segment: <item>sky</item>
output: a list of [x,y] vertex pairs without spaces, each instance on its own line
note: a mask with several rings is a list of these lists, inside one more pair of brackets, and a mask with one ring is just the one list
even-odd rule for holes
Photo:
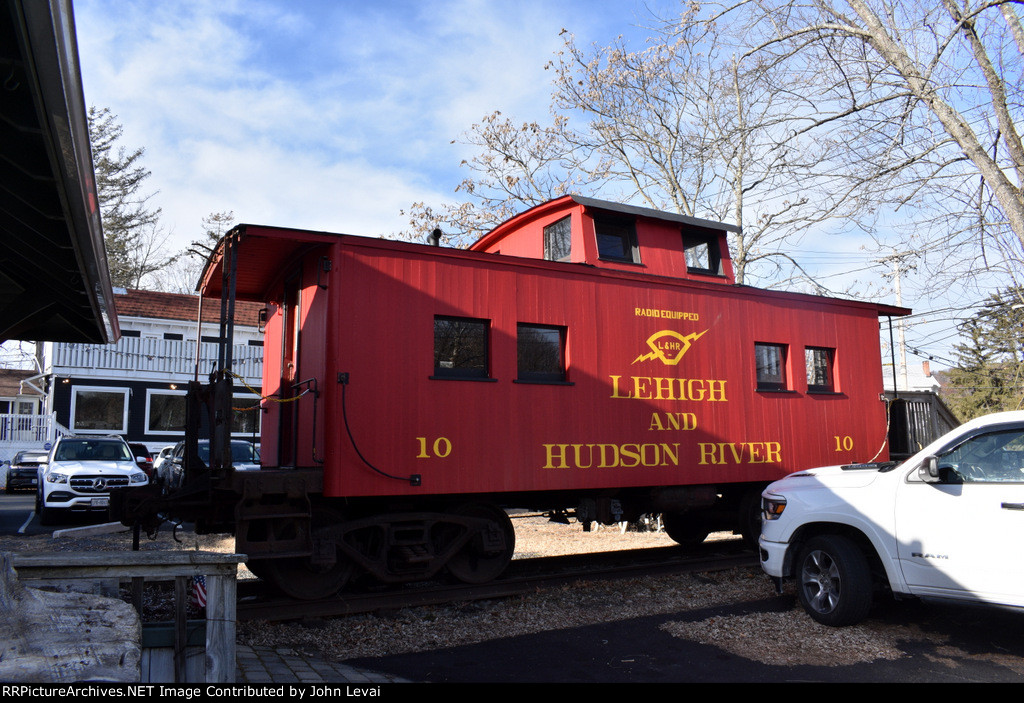
[[[75,0],[74,9],[86,105],[109,108],[124,128],[121,144],[130,148],[144,147],[154,205],[163,208],[163,224],[179,248],[201,233],[202,218],[214,212],[233,211],[240,222],[373,235],[396,233],[407,226],[400,212],[416,202],[452,201],[467,147],[451,142],[493,110],[525,119],[544,118],[548,112],[551,76],[543,67],[563,44],[562,29],[570,30],[582,43],[607,43],[619,34],[638,33],[637,26],[660,1],[542,0],[357,1],[349,0],[167,0],[163,1]],[[676,2],[665,1],[661,7],[675,12]]]
[[[129,149],[144,147],[153,207],[160,207],[170,249],[177,252],[202,234],[204,216],[231,210],[238,222],[377,236],[398,233],[409,224],[401,212],[417,202],[435,205],[460,199],[453,189],[468,173],[458,164],[475,153],[457,139],[494,109],[517,119],[545,121],[549,113],[552,74],[544,66],[564,44],[563,31],[573,34],[578,45],[606,45],[622,34],[632,48],[641,49],[651,17],[678,14],[677,0],[164,0],[74,0],[77,39],[86,105],[110,109],[124,129],[121,144]],[[832,290],[840,291],[857,275],[886,286],[871,262],[878,257],[852,241],[817,241],[806,242],[800,258]],[[949,323],[917,335],[941,366],[947,366],[957,331]],[[889,292],[878,299],[891,305],[897,301]],[[921,308],[909,293],[903,303]],[[942,304],[927,300],[924,310]]]

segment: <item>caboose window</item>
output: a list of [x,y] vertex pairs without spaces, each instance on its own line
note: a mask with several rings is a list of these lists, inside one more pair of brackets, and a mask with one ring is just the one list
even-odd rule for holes
[[571,217],[566,217],[543,228],[544,244],[544,258],[553,261],[569,261],[571,252]]
[[755,347],[757,390],[783,390],[787,389],[785,368],[786,362],[786,349],[785,345],[757,343]]
[[805,351],[805,358],[808,392],[831,392],[835,391],[833,362],[834,358],[834,349],[807,347]]
[[564,354],[565,328],[561,327],[526,324],[517,324],[517,337],[518,381],[549,383],[561,383],[566,381]]
[[488,355],[488,339],[489,323],[484,320],[454,317],[435,316],[434,325],[434,376],[446,378],[487,378],[489,374]]
[[598,247],[599,258],[603,260],[618,261],[632,263],[639,263],[635,226],[634,221],[594,218],[595,233]]
[[690,233],[683,236],[685,260],[688,272],[694,273],[720,275],[720,268],[721,255],[719,249],[718,241],[716,236],[704,236]]

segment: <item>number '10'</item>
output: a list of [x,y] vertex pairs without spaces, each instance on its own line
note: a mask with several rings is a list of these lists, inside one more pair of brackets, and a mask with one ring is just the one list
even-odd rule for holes
[[416,458],[429,458],[433,457],[444,458],[450,454],[452,447],[451,441],[444,437],[439,437],[428,447],[427,437],[417,437],[416,439],[419,446],[419,451]]
[[834,436],[835,444],[835,451],[852,451],[854,444],[852,437],[848,436]]

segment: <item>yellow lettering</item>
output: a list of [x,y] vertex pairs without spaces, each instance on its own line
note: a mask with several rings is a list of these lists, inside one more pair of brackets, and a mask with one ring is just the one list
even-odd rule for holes
[[781,463],[781,444],[777,442],[721,442],[719,443],[698,443],[699,459],[698,464],[703,465],[713,464],[722,465],[729,463],[738,465],[743,464]]
[[713,380],[709,379],[707,382],[708,386],[708,401],[713,402],[717,402],[726,401],[725,392],[725,380]]
[[[721,446],[728,446],[733,459],[736,464],[742,463],[743,451],[743,444],[738,445],[735,443],[730,443]],[[724,456],[724,449],[723,454]]]
[[633,468],[639,465],[641,457],[638,444],[625,444],[620,447],[621,467],[626,468]]
[[725,463],[723,461],[719,461],[717,457],[717,449],[715,443],[699,443],[698,447],[700,451],[700,459],[698,463],[701,465]]
[[599,444],[600,460],[598,468],[613,468],[619,465],[619,450],[618,446],[611,444]]
[[612,375],[610,377],[612,381],[612,398],[631,398],[634,396],[632,394],[622,395],[619,391],[619,380],[621,376]]
[[646,400],[650,398],[647,384],[651,381],[650,377],[633,377],[634,385],[634,392],[633,397]]
[[661,413],[652,413],[649,431],[690,430],[696,429],[697,423],[695,414],[679,412]]
[[609,375],[611,383],[611,397],[625,399],[708,402],[726,402],[726,381],[717,379],[683,379],[671,377],[649,377],[631,376],[628,381],[623,381],[622,375]]
[[674,389],[676,379],[661,377],[654,377],[655,387],[655,400],[665,399],[670,400],[675,400]]
[[601,443],[599,444],[543,444],[546,458],[544,468],[552,469],[557,468],[597,469],[679,466],[679,443],[616,444]]
[[[544,444],[546,455],[546,462],[543,468],[549,469],[552,468],[569,468],[566,459],[566,449],[570,446],[567,444]],[[557,459],[557,466],[555,463]]]

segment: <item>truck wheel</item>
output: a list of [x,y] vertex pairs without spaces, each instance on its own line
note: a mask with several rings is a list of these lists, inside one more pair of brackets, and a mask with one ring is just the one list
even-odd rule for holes
[[802,549],[797,564],[797,592],[800,603],[813,619],[828,626],[842,626],[854,624],[867,617],[872,601],[872,582],[868,562],[860,548],[849,539],[839,535],[824,535],[810,539]]

